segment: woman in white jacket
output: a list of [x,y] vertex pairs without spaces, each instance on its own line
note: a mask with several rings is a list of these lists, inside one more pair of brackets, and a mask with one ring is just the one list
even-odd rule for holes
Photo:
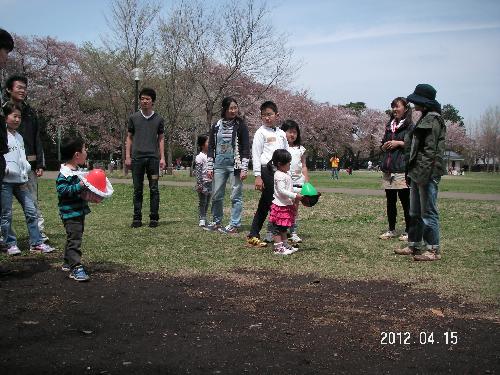
[[1,193],[2,206],[0,224],[8,255],[19,255],[21,252],[17,245],[17,240],[14,232],[12,229],[12,205],[13,195],[18,200],[22,207],[24,212],[30,239],[30,252],[47,253],[53,251],[53,248],[43,243],[41,234],[38,228],[37,222],[38,218],[36,209],[31,195],[26,184],[28,180],[28,173],[31,167],[26,158],[23,137],[16,131],[21,122],[21,107],[17,104],[10,102],[3,104],[3,111],[6,119],[9,151],[5,156],[6,166],[5,175],[2,186]]

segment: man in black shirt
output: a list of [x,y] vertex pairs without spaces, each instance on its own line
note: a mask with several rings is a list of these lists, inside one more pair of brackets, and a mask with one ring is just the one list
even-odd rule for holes
[[160,198],[158,185],[159,171],[164,169],[165,165],[164,150],[164,121],[162,117],[153,111],[153,106],[156,99],[156,94],[154,90],[150,88],[143,88],[139,95],[141,110],[130,116],[128,126],[128,131],[126,143],[126,158],[125,163],[127,167],[132,167],[132,173],[134,189],[134,210],[133,221],[131,227],[136,228],[142,226],[142,212],[143,192],[144,174],[146,173],[149,181],[150,197],[150,227],[157,227],[159,218],[159,204]]

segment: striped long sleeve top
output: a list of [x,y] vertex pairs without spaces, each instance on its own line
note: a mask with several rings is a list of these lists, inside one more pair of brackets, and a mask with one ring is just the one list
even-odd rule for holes
[[72,169],[63,163],[56,181],[56,187],[58,195],[58,201],[59,213],[62,220],[83,216],[91,212],[86,200],[82,199],[80,195],[83,189],[80,183],[80,171]]

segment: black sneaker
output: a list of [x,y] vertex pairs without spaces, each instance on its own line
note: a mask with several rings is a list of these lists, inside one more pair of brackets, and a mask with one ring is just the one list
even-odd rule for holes
[[154,228],[158,227],[159,223],[158,220],[150,220],[149,227]]
[[142,226],[142,221],[138,220],[134,220],[131,225],[131,228],[138,228]]
[[73,279],[79,282],[83,282],[91,280],[90,279],[83,266],[79,265],[74,268],[70,271],[69,278]]
[[70,272],[71,270],[71,268],[69,264],[65,262],[64,262],[62,266],[61,265],[61,270],[65,272]]

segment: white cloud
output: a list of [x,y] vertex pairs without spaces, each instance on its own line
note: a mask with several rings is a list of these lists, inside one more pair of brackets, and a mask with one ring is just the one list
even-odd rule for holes
[[292,47],[301,47],[314,46],[326,44],[332,44],[352,40],[368,39],[417,34],[445,33],[452,32],[477,31],[499,29],[500,23],[496,23],[456,24],[443,25],[403,24],[389,24],[381,26],[359,30],[346,30],[338,31],[329,35],[320,34],[314,35],[308,35],[301,39],[295,40],[291,43]]

